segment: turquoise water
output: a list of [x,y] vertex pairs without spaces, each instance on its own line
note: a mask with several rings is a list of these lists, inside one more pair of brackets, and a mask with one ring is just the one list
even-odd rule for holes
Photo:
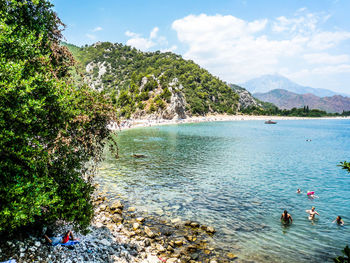
[[[213,240],[219,246],[238,255],[240,259],[261,262],[332,262],[331,258],[340,254],[340,250],[350,242],[350,174],[336,165],[342,160],[350,160],[350,120],[293,120],[279,121],[277,125],[266,125],[261,121],[218,122],[176,125],[133,129],[122,132],[118,135],[120,159],[116,159],[107,154],[97,179],[110,195],[120,194],[141,211],[147,211],[164,217],[197,220],[204,224],[215,226],[218,231]],[[295,220],[291,226],[285,228],[279,221],[280,216],[285,208]],[[309,221],[305,210],[315,206],[320,215],[314,222]],[[346,225],[341,227],[331,223],[338,214],[342,216]],[[306,196],[306,190],[313,190],[319,198],[312,200]],[[133,158],[132,154],[143,154],[146,158]],[[297,187],[302,189],[302,194],[296,194]]]

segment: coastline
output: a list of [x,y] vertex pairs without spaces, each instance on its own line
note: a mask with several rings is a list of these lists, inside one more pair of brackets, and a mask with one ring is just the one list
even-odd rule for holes
[[[73,246],[50,246],[43,237],[43,233],[47,231],[46,226],[41,230],[25,233],[16,238],[12,238],[0,244],[0,260],[12,260],[18,263],[33,262],[85,262],[154,263],[165,263],[188,262],[193,263],[206,262],[210,263],[229,262],[237,258],[235,254],[212,247],[209,241],[216,231],[213,227],[200,224],[194,221],[182,221],[178,219],[166,220],[145,214],[141,214],[135,207],[127,206],[119,199],[113,201],[109,200],[104,193],[100,193],[95,196],[94,207],[94,217],[88,229],[88,233],[74,231],[74,236],[81,242]],[[73,224],[68,224],[59,220],[56,225],[47,226],[52,230],[48,230],[55,236],[59,236],[73,228]]]
[[237,115],[215,114],[211,114],[213,115],[187,117],[186,119],[177,119],[175,118],[170,120],[166,119],[149,119],[145,118],[139,119],[132,119],[122,120],[119,125],[116,123],[111,123],[108,127],[112,130],[124,130],[132,128],[137,128],[157,126],[168,125],[184,124],[189,123],[212,122],[238,121],[263,121],[272,120],[276,121],[287,120],[331,120],[350,119],[350,116],[344,117],[340,116],[330,117],[300,117],[278,116],[252,115]]

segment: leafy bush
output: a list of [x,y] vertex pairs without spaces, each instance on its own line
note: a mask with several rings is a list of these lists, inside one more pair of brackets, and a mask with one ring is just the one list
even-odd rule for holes
[[50,3],[44,0],[28,1],[12,1],[0,1],[0,153],[0,231],[12,232],[17,228],[35,223],[55,221],[61,219],[78,223],[85,227],[89,222],[93,212],[90,197],[93,190],[91,183],[94,166],[87,166],[88,161],[99,162],[103,147],[103,140],[111,134],[105,126],[112,117],[112,109],[105,98],[85,86],[77,88],[66,83],[73,83],[69,73],[74,60],[66,48],[59,45],[62,24],[53,11]]
[[349,162],[343,161],[345,162],[341,162],[340,166],[344,169],[348,170],[350,173],[350,162]]

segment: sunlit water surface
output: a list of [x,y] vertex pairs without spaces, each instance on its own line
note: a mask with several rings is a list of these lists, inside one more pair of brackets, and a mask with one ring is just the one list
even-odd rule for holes
[[[330,262],[350,240],[350,174],[336,165],[341,161],[350,159],[350,120],[293,120],[279,121],[277,125],[267,125],[260,121],[243,121],[188,124],[133,129],[121,132],[118,137],[120,159],[116,159],[108,152],[99,172],[97,179],[110,196],[121,195],[140,211],[146,211],[168,218],[177,218],[195,220],[205,224],[214,226],[218,231],[214,238],[216,245],[238,254],[239,258],[261,262]],[[285,208],[295,219],[291,227],[283,227],[278,219]],[[320,215],[314,222],[308,220],[305,210],[315,206]],[[346,225],[342,227],[332,223],[337,215],[342,215]],[[306,197],[306,190],[314,190],[319,198],[312,200]],[[132,154],[144,154],[146,158],[134,158]],[[297,195],[296,189],[300,187],[304,193]]]

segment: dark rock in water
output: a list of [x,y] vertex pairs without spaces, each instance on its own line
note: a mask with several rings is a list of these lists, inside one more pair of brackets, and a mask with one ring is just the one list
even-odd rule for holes
[[121,209],[114,209],[116,210],[111,210],[112,215],[113,214],[117,214],[116,213],[121,215],[123,212]]
[[137,158],[145,158],[148,156],[141,154],[133,154],[132,157]]
[[201,225],[197,222],[192,222],[191,221],[190,226],[194,228],[197,228]]
[[185,227],[186,226],[190,226],[192,222],[193,221],[187,220],[184,222]]
[[214,227],[209,226],[206,228],[206,232],[213,234],[217,231],[215,230]]
[[191,253],[191,257],[193,260],[197,260],[199,256],[199,254],[197,253],[193,253],[192,255]]

